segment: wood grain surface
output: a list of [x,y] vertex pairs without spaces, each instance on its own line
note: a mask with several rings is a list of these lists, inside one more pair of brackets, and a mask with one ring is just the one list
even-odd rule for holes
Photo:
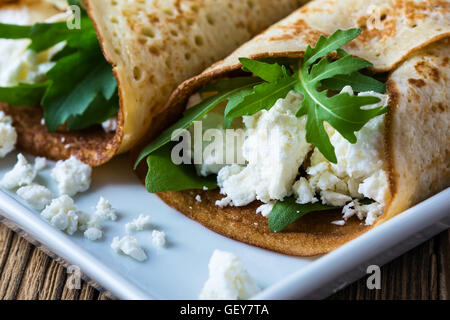
[[[81,282],[81,289],[76,290],[70,289],[66,285],[68,277],[67,271],[61,264],[5,226],[0,223],[0,299],[26,299],[101,300],[108,299],[108,297],[85,282]],[[447,300],[450,281],[448,251],[450,243],[450,231],[444,232],[381,268],[382,286],[381,290],[368,290],[366,284],[366,279],[362,279],[330,297],[334,300],[363,300],[372,299],[376,300],[391,299],[440,299]]]

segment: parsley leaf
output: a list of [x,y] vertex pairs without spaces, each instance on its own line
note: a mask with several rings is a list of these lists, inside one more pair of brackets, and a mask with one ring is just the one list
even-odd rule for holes
[[201,177],[196,174],[194,166],[182,164],[183,165],[175,165],[171,159],[171,155],[173,144],[168,144],[157,150],[147,157],[148,172],[146,178],[146,188],[150,193],[154,193],[166,191],[179,191],[193,189],[201,189],[206,186],[210,191],[217,188],[216,178],[210,177]]
[[308,204],[300,204],[296,203],[295,197],[290,197],[282,201],[277,201],[268,217],[268,223],[269,227],[272,232],[279,232],[283,230],[291,224],[305,215],[312,212],[327,211],[337,209],[337,207],[328,206],[320,203]]

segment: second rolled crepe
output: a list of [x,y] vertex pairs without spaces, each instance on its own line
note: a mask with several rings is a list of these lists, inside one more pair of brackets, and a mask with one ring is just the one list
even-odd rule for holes
[[[158,194],[166,203],[209,228],[226,236],[254,245],[287,254],[306,256],[327,253],[450,185],[449,125],[450,121],[450,111],[448,107],[450,70],[449,59],[450,9],[447,1],[378,1],[376,5],[370,7],[371,1],[331,0],[318,0],[308,4],[241,47],[226,59],[214,65],[198,76],[183,83],[175,92],[167,105],[167,114],[180,114],[193,94],[216,79],[231,77],[242,67],[237,58],[243,57],[256,58],[281,57],[302,58],[307,45],[314,45],[320,35],[328,36],[338,29],[357,27],[363,29],[361,35],[343,48],[348,52],[372,62],[374,73],[387,72],[387,93],[389,97],[389,107],[385,122],[383,164],[388,174],[389,184],[384,211],[372,226],[366,226],[353,216],[343,226],[331,223],[342,218],[341,212],[321,212],[308,214],[281,232],[275,233],[269,230],[267,219],[256,213],[256,209],[262,204],[257,201],[245,207],[218,207],[215,202],[225,197],[217,191],[196,190],[176,192],[170,191]],[[141,169],[140,174],[142,178],[146,171]]]
[[[38,108],[0,106],[4,110],[13,117],[15,126],[19,136],[18,144],[23,149],[36,155],[54,159],[64,159],[72,155],[93,166],[100,165],[108,161],[116,154],[126,152],[136,144],[146,131],[160,123],[152,121],[161,110],[172,92],[180,82],[196,74],[217,59],[225,56],[235,48],[274,22],[284,17],[298,7],[304,1],[296,0],[238,2],[233,0],[215,1],[161,1],[95,0],[85,2],[89,15],[95,26],[104,55],[111,65],[118,84],[120,107],[117,118],[117,129],[113,132],[105,132],[99,126],[81,131],[69,131],[49,132],[42,123],[42,111]],[[0,5],[0,11],[17,12],[18,15],[40,12],[27,23],[43,21],[56,12],[47,1],[22,0]]]

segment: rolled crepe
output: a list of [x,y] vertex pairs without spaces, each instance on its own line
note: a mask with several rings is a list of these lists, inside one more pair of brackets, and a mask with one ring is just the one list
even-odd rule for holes
[[[216,79],[233,76],[241,67],[238,58],[290,57],[302,58],[307,45],[314,45],[320,35],[328,36],[338,29],[362,28],[362,34],[343,48],[348,52],[372,62],[374,72],[389,72],[387,84],[389,107],[386,118],[384,167],[389,169],[389,188],[384,213],[373,226],[365,226],[356,218],[349,219],[344,226],[336,226],[330,222],[343,218],[341,212],[311,213],[303,217],[279,234],[269,231],[267,220],[254,212],[261,203],[253,203],[245,207],[231,207],[221,208],[215,205],[215,201],[224,197],[217,191],[202,191],[164,192],[159,195],[166,203],[207,227],[226,236],[254,245],[287,254],[305,256],[327,253],[450,185],[450,129],[449,90],[450,67],[449,62],[450,6],[448,1],[379,1],[371,6],[372,1],[332,0],[317,0],[308,4],[241,47],[227,58],[179,86],[166,106],[166,114],[173,116],[184,110],[189,97],[205,85]],[[201,196],[202,202],[194,200],[197,194]]]
[[[202,0],[191,1],[167,0],[135,1],[127,0],[90,0],[86,2],[88,12],[95,25],[100,43],[106,58],[111,64],[118,83],[120,102],[117,130],[113,133],[104,132],[101,128],[94,128],[77,132],[48,132],[45,126],[41,124],[42,112],[39,108],[9,107],[0,103],[0,108],[12,116],[19,135],[18,143],[21,148],[36,155],[54,159],[64,159],[72,155],[93,166],[100,165],[111,159],[114,155],[128,151],[139,141],[148,130],[157,131],[157,126],[162,126],[162,121],[153,121],[162,109],[173,90],[184,80],[196,74],[218,59],[227,55],[234,49],[271,24],[287,15],[306,1],[298,0],[269,0],[245,1],[224,0],[220,1]],[[10,4],[0,4],[0,18],[5,10],[23,11],[32,16],[28,23],[41,21],[54,14],[57,9],[46,1],[21,0]]]

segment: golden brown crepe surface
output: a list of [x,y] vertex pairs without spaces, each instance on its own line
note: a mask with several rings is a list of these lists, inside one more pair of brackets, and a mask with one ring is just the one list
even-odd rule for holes
[[[352,218],[343,226],[338,226],[330,222],[343,219],[341,212],[315,213],[307,214],[301,219],[280,233],[271,232],[267,223],[267,219],[256,213],[257,207],[263,203],[255,202],[245,207],[229,207],[221,208],[215,205],[215,201],[224,197],[217,191],[201,191],[195,190],[191,191],[176,192],[170,191],[157,194],[164,202],[210,229],[225,236],[256,246],[286,254],[301,256],[310,256],[329,252],[365,232],[369,228],[356,218]],[[201,203],[195,200],[196,195],[200,195]]]
[[[366,28],[369,17],[365,11],[372,2],[344,0],[336,1],[319,0],[312,2],[242,46],[226,59],[212,66],[200,75],[185,82],[175,91],[165,109],[166,118],[175,119],[184,109],[188,98],[200,88],[214,79],[229,76],[240,68],[238,57],[267,57],[274,56],[301,57],[307,45],[313,45],[320,35],[328,35],[338,29],[347,29],[353,27],[363,27],[362,36],[345,47],[346,51],[372,61],[374,71],[393,71],[388,82],[391,108],[387,117],[388,127],[386,146],[389,154],[386,159],[391,171],[391,191],[394,200],[377,223],[381,223],[411,206],[450,185],[449,167],[450,163],[449,148],[449,92],[448,37],[450,33],[450,10],[448,1],[380,1],[379,19],[385,29],[381,31]],[[214,190],[200,193],[205,200],[197,204],[194,198],[197,192],[163,192],[160,197],[168,204],[216,232],[244,242],[284,253],[303,256],[328,252],[368,230],[356,218],[350,219],[344,227],[332,225],[331,221],[341,219],[343,214],[332,215],[320,213],[308,214],[293,226],[294,230],[273,235],[268,231],[267,220],[256,213],[257,203],[244,208],[234,207],[221,209],[214,205],[214,200],[221,197]],[[442,69],[437,77],[436,69]]]
[[[100,165],[111,159],[115,154],[127,151],[139,141],[152,124],[152,120],[163,107],[172,91],[184,80],[200,72],[214,61],[229,54],[232,50],[271,24],[298,8],[302,0],[260,0],[251,2],[230,0],[150,0],[146,1],[116,0],[95,0],[86,2],[90,16],[96,27],[98,36],[107,60],[114,66],[114,73],[118,82],[121,107],[119,113],[118,130],[115,136],[101,132],[101,128],[66,134],[46,132],[43,128],[37,132],[40,122],[34,111],[26,115],[31,110],[25,108],[14,110],[12,114],[14,121],[19,123],[19,147],[32,153],[52,159],[63,159],[73,154],[92,166]],[[37,11],[37,7],[49,6],[46,2],[29,0],[7,6],[18,8],[24,4]],[[3,105],[1,109],[11,114],[10,108]],[[37,21],[52,16],[44,14]],[[0,3],[0,10],[7,7]],[[33,138],[35,134],[40,138]]]

